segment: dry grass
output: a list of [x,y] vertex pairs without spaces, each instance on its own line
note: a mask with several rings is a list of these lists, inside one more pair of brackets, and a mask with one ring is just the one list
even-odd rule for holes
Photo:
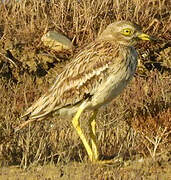
[[[171,110],[170,106],[171,98],[170,67],[161,66],[167,58],[169,63],[169,52],[165,56],[161,56],[162,52],[167,51],[170,45],[169,39],[171,38],[169,30],[170,26],[169,21],[171,20],[170,11],[171,6],[168,0],[154,0],[148,1],[132,0],[114,1],[110,0],[86,1],[79,0],[37,1],[33,0],[23,1],[18,1],[12,0],[5,4],[0,3],[0,93],[0,160],[1,166],[15,165],[19,165],[26,168],[41,165],[47,164],[51,162],[58,164],[62,167],[73,162],[87,162],[87,156],[84,149],[73,128],[70,120],[66,119],[52,118],[45,121],[30,124],[28,127],[13,135],[13,128],[20,124],[22,121],[19,117],[29,105],[41,95],[48,87],[53,82],[53,78],[61,71],[72,55],[70,54],[58,54],[44,47],[40,40],[43,34],[49,30],[54,30],[59,31],[69,37],[75,45],[74,54],[84,46],[95,38],[107,25],[115,20],[125,19],[133,21],[144,27],[144,31],[158,38],[162,41],[156,44],[144,43],[137,46],[140,54],[149,53],[146,57],[140,57],[147,62],[143,68],[143,75],[138,72],[132,82],[122,95],[116,99],[113,103],[106,107],[102,108],[98,116],[98,135],[102,153],[106,156],[118,156],[123,158],[123,162],[120,163],[120,173],[126,172],[129,174],[131,168],[136,168],[131,165],[130,169],[126,169],[121,165],[127,162],[147,157],[160,162],[169,163],[169,159],[163,157],[168,157],[171,150],[170,144],[171,140]],[[85,165],[89,173],[86,179],[117,179],[117,170],[113,171],[115,167],[105,168],[94,166],[89,168]],[[138,176],[144,177],[143,171],[139,171]],[[131,176],[123,176],[123,179],[131,179]],[[90,113],[86,113],[82,119],[85,119]],[[84,120],[82,126],[86,126]]]

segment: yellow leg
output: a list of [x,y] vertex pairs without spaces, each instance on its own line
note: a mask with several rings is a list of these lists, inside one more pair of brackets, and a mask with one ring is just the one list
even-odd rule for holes
[[98,161],[99,157],[99,153],[97,145],[96,132],[96,121],[95,123],[96,116],[98,111],[96,110],[93,115],[89,120],[89,129],[91,141],[92,148],[93,154],[93,161]]
[[[99,149],[97,145],[96,132],[96,121],[95,123],[97,113],[98,113],[97,109],[96,111],[94,111],[93,115],[89,120],[89,129],[91,141],[91,145],[93,154],[93,158],[92,161],[93,161],[100,164],[112,164],[116,162],[112,159],[110,160],[100,160],[99,157]],[[118,160],[116,160],[117,164],[118,162]]]
[[73,125],[75,128],[78,134],[84,145],[89,157],[92,162],[94,158],[93,157],[93,153],[91,148],[88,142],[87,141],[85,136],[82,131],[80,127],[80,124],[79,119],[81,114],[84,110],[84,107],[81,107],[84,105],[81,105],[78,110],[72,121]]
[[75,128],[79,136],[83,143],[86,150],[91,161],[102,164],[109,164],[113,163],[113,160],[106,160],[100,161],[99,158],[99,152],[98,150],[96,137],[95,133],[95,124],[96,126],[95,120],[97,112],[96,110],[93,115],[89,120],[89,129],[91,141],[91,147],[89,144],[87,140],[80,127],[79,119],[81,114],[84,110],[84,104],[82,104],[79,108],[77,112],[72,121],[73,125]]

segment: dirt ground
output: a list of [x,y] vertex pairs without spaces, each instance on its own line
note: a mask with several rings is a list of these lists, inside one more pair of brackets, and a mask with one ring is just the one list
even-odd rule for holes
[[0,179],[5,180],[62,180],[89,180],[93,179],[104,180],[128,180],[126,179],[133,180],[142,180],[140,179],[149,180],[167,180],[171,179],[171,164],[169,159],[170,154],[166,157],[163,157],[163,160],[159,159],[153,160],[150,158],[140,159],[132,161],[123,162],[116,165],[102,165],[89,163],[79,162],[81,163],[76,162],[72,162],[65,164],[49,165],[40,166],[36,167],[32,167],[32,168],[24,171],[18,167],[5,167],[1,169],[0,174]]

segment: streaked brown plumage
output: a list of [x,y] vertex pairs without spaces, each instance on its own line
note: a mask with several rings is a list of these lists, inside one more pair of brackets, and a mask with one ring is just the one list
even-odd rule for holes
[[[119,94],[120,94],[125,87],[132,78],[135,72],[137,64],[137,53],[133,46],[138,39],[149,40],[149,36],[141,32],[140,28],[136,25],[130,22],[124,21],[119,21],[109,25],[103,33],[94,41],[87,46],[79,53],[75,57],[64,69],[62,73],[58,75],[56,81],[46,94],[45,94],[27,110],[24,116],[29,115],[31,119],[44,118],[50,113],[54,112],[61,115],[72,114],[76,113],[80,109],[97,110],[101,106],[109,102]],[[98,156],[95,151],[97,151],[96,144],[92,142],[92,146],[94,146],[95,150],[91,147],[86,148],[89,155],[92,154],[91,160],[97,160]],[[82,131],[77,129],[78,121],[76,127],[76,129],[79,135],[82,136]],[[77,121],[82,111],[81,111],[77,118],[75,117]],[[87,141],[85,139],[85,147],[90,145],[86,145]],[[94,129],[91,133],[95,133]],[[96,137],[92,137],[93,141]]]
[[[84,101],[86,97],[91,97],[92,100],[93,98],[100,86],[106,82],[112,72],[114,76],[119,71],[125,71],[124,74],[126,76],[124,81],[128,81],[132,76],[135,70],[136,62],[135,57],[132,62],[131,59],[125,56],[130,56],[132,59],[131,53],[134,53],[136,56],[136,52],[131,48],[128,49],[123,47],[117,46],[109,42],[105,42],[97,41],[97,42],[90,44],[91,49],[87,49],[81,52],[77,58],[72,61],[58,77],[56,81],[46,94],[41,97],[36,103],[27,110],[26,114],[31,113],[31,118],[39,118],[44,116],[53,111],[60,110],[65,107],[68,109],[68,106],[74,106],[74,105],[78,106],[78,103]],[[115,63],[113,57],[116,57],[119,56],[121,57]],[[122,54],[119,55],[119,49],[122,48]],[[113,54],[111,57],[107,58],[109,54]],[[128,61],[123,61],[126,57]],[[102,96],[101,92],[98,96]],[[99,104],[95,105],[99,107]],[[128,67],[131,68],[129,71]],[[99,56],[96,54],[100,54]],[[125,66],[125,70],[123,69]],[[75,112],[70,113],[76,113]]]

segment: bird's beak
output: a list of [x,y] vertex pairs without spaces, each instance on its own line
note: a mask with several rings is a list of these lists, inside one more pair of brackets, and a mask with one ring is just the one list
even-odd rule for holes
[[141,33],[137,35],[138,38],[142,40],[146,40],[147,41],[152,40],[152,37],[144,33]]

